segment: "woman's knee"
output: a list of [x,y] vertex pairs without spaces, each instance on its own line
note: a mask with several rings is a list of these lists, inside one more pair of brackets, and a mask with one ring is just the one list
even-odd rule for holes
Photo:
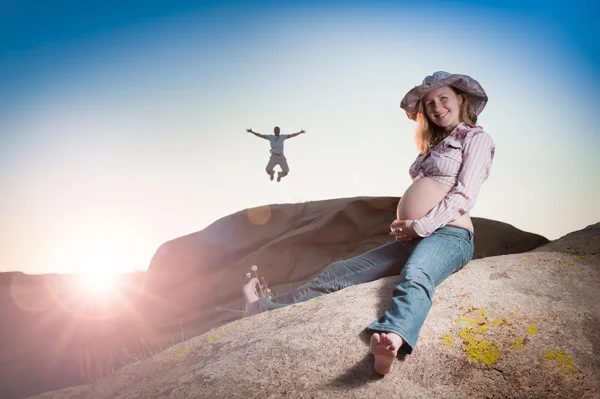
[[420,265],[408,262],[403,269],[400,276],[402,281],[414,281],[429,286],[435,286],[432,276],[428,273],[429,272],[420,266]]
[[394,289],[393,294],[395,296],[402,294],[408,294],[411,292],[419,292],[427,297],[431,302],[435,291],[436,284],[433,280],[424,270],[417,267],[410,267],[403,270],[400,281]]

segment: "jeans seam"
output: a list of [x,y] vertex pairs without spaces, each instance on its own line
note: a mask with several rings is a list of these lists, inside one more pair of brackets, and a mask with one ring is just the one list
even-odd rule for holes
[[[465,266],[472,260],[474,249],[474,234],[473,236],[471,232],[470,238],[466,243],[467,248],[466,249],[466,250],[462,252],[466,255],[464,256],[463,257],[463,264],[461,268]],[[467,252],[468,249],[468,254]]]

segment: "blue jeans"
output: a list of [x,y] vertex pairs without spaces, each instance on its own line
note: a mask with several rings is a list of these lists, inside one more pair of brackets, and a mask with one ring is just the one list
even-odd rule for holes
[[444,226],[425,238],[420,238],[409,242],[393,241],[350,259],[332,263],[317,277],[298,288],[271,300],[259,299],[260,311],[266,311],[305,301],[321,295],[337,291],[352,285],[369,282],[385,277],[400,275],[400,281],[393,291],[393,301],[380,318],[368,326],[370,330],[395,333],[401,337],[408,347],[402,349],[407,353],[411,353],[416,344],[419,333],[431,306],[435,287],[452,274],[462,268],[472,259],[474,247],[474,236],[469,230],[453,226]]

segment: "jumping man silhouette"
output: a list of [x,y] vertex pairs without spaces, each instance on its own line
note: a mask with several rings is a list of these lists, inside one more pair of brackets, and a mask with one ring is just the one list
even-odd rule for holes
[[266,135],[255,132],[250,128],[245,131],[253,134],[258,137],[269,140],[271,148],[270,151],[271,155],[268,163],[265,169],[271,180],[274,180],[274,167],[279,164],[282,170],[278,173],[277,182],[278,182],[289,173],[289,168],[286,157],[284,155],[284,140],[295,137],[301,134],[306,133],[304,129],[296,133],[290,134],[280,134],[280,128],[276,126],[274,129],[274,134],[270,134]]

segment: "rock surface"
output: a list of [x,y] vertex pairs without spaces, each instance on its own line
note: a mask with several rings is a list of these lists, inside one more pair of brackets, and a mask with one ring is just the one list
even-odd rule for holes
[[[475,260],[438,286],[431,309],[413,354],[397,360],[391,373],[382,378],[373,372],[373,359],[369,352],[364,328],[386,308],[397,278],[392,277],[356,286],[306,302],[232,322],[170,348],[143,362],[132,364],[120,370],[113,376],[90,385],[37,395],[37,399],[112,398],[281,398],[369,398],[373,397],[418,398],[596,398],[600,396],[600,296],[600,257],[594,250],[582,252],[589,245],[576,243],[583,237],[593,243],[600,238],[594,226],[548,244],[547,248],[526,253],[488,257]],[[579,245],[578,254],[568,253],[574,245]]]

